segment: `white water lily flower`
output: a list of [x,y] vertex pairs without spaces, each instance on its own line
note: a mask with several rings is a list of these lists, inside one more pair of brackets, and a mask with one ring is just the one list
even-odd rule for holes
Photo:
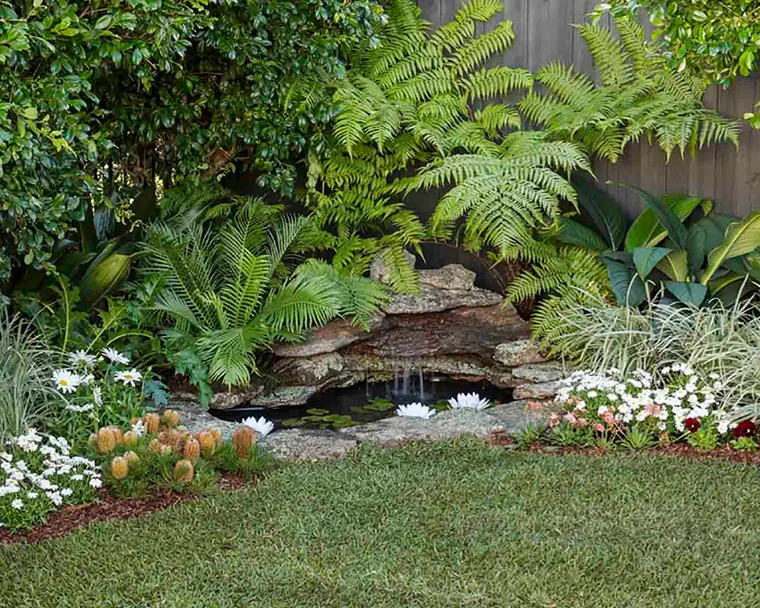
[[112,348],[105,348],[100,352],[104,357],[112,362],[125,365],[129,363],[129,358],[125,355]]
[[63,393],[73,393],[82,382],[82,378],[78,375],[69,370],[60,369],[54,371],[52,378],[58,390]]
[[89,354],[84,350],[79,350],[75,352],[70,352],[68,355],[68,360],[72,366],[80,366],[91,367],[95,365],[96,361],[96,356]]
[[482,398],[476,393],[465,394],[463,393],[459,393],[456,398],[450,398],[449,403],[453,409],[483,410],[490,406],[490,402],[488,399]]
[[402,417],[411,417],[429,419],[438,413],[429,407],[417,402],[399,406],[396,411],[396,415]]
[[262,416],[261,418],[257,419],[253,417],[246,418],[241,421],[242,424],[249,427],[262,437],[265,437],[274,430],[274,424]]
[[121,381],[125,385],[132,386],[134,387],[136,383],[142,380],[142,376],[140,372],[133,368],[132,370],[119,372],[115,375],[115,381]]

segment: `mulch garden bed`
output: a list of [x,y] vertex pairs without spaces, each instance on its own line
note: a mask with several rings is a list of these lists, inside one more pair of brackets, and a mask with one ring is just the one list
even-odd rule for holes
[[[19,543],[35,544],[43,541],[58,539],[72,532],[78,528],[94,522],[101,522],[118,519],[129,519],[143,516],[188,500],[198,499],[199,495],[175,492],[164,489],[158,489],[153,493],[144,497],[129,499],[118,498],[110,495],[103,489],[98,503],[67,506],[50,514],[46,523],[25,532],[12,533],[8,530],[0,528],[0,545]],[[240,476],[227,475],[219,477],[218,488],[224,492],[240,490],[250,483]]]

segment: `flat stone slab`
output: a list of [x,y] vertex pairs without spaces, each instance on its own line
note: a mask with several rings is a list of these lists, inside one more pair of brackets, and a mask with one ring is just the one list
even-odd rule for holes
[[566,371],[561,363],[555,362],[545,362],[547,363],[526,364],[511,370],[512,375],[519,380],[524,380],[531,383],[543,383],[554,382],[563,379],[569,375]]
[[287,461],[313,461],[340,458],[358,446],[357,440],[334,431],[328,431],[293,429],[274,433],[266,438],[262,442],[266,447],[269,454],[276,459]]
[[473,307],[490,306],[502,302],[502,296],[494,292],[478,288],[474,288],[467,290],[442,289],[421,283],[419,296],[397,294],[384,308],[386,314],[398,315],[405,314],[422,314],[438,312],[461,307]]
[[507,367],[516,367],[528,364],[540,363],[545,360],[539,351],[538,346],[532,341],[527,338],[522,340],[515,340],[498,345],[496,348],[493,356],[494,360]]
[[547,382],[532,384],[524,384],[514,389],[513,395],[515,399],[525,399],[546,400],[555,397],[564,384],[560,381]]
[[444,441],[467,435],[484,438],[493,430],[502,429],[510,433],[523,429],[530,423],[540,421],[543,417],[541,412],[528,412],[525,408],[528,402],[511,402],[511,403],[493,407],[483,411],[463,410],[452,410],[441,412],[428,420],[417,418],[395,417],[389,418],[357,427],[344,429],[339,432],[360,442],[368,442],[384,446],[395,446],[414,441]]
[[446,290],[469,290],[474,288],[476,273],[459,264],[450,264],[439,269],[419,270],[418,273],[419,280],[421,285],[427,285],[436,288]]

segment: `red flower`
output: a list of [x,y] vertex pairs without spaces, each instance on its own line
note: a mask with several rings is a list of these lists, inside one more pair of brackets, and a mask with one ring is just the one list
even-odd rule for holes
[[736,439],[743,437],[755,437],[758,432],[757,426],[753,422],[749,420],[745,420],[737,425],[733,430],[733,434]]
[[701,427],[701,422],[696,418],[690,417],[692,418],[685,418],[684,425],[687,430],[692,433],[697,432]]

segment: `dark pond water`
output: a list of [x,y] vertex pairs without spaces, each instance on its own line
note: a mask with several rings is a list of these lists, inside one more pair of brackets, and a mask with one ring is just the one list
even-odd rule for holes
[[[405,379],[399,378],[394,382],[365,384],[342,389],[332,389],[315,395],[303,406],[274,408],[252,407],[242,407],[229,410],[210,410],[213,415],[223,420],[238,421],[251,416],[263,416],[275,423],[275,428],[343,428],[394,416],[397,405],[420,402],[439,409],[448,409],[444,402],[460,393],[477,393],[495,403],[505,403],[512,400],[511,391],[498,388],[485,381],[476,383],[445,378],[422,378],[414,373]],[[420,380],[422,380],[422,391],[420,391]]]

